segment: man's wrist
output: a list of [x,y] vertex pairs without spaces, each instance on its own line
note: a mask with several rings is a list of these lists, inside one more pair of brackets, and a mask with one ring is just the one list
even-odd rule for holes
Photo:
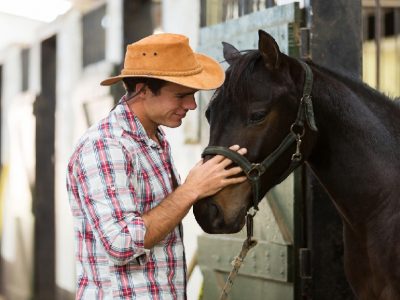
[[190,185],[186,183],[184,183],[175,191],[182,193],[186,199],[187,198],[190,202],[190,205],[192,205],[199,200],[200,196],[200,195],[197,189]]

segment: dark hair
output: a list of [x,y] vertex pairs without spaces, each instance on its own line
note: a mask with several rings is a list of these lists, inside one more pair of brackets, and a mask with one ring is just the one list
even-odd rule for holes
[[151,91],[154,95],[159,95],[161,88],[165,85],[166,85],[167,81],[159,79],[154,78],[136,77],[126,77],[122,79],[125,85],[126,91],[129,93],[134,93],[136,85],[140,83],[144,83]]

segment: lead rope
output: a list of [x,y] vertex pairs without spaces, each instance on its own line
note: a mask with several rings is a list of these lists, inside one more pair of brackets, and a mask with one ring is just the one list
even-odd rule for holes
[[233,268],[230,273],[226,281],[220,296],[220,300],[224,300],[228,299],[228,295],[233,285],[234,281],[241,266],[249,250],[257,245],[257,240],[253,239],[253,219],[257,212],[257,209],[252,213],[247,213],[246,217],[247,237],[243,243],[242,248],[238,256],[236,256],[232,262]]

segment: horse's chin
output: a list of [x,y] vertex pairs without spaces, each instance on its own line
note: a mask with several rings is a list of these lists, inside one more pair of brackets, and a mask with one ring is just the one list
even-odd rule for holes
[[220,225],[215,227],[213,226],[205,226],[203,227],[200,225],[204,232],[208,233],[209,234],[231,234],[239,232],[243,227],[245,223],[245,219],[243,217],[243,221],[238,222],[233,224],[227,224],[224,226],[220,226]]

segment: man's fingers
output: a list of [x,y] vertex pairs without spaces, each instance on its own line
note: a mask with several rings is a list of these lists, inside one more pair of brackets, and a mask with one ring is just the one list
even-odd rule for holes
[[[240,146],[238,145],[232,145],[234,146],[230,146],[229,149],[237,152],[242,155],[246,154],[247,153],[247,149],[245,148],[240,148]],[[225,168],[231,164],[232,162],[232,160],[228,158],[224,158],[226,159],[221,162],[221,163],[224,168]]]
[[227,170],[227,177],[235,175],[240,173],[244,171],[240,168],[242,167],[232,167],[234,168],[229,168],[231,169]]
[[[207,161],[209,164],[213,164],[213,163],[217,164],[221,164],[221,167],[225,168],[231,164],[232,162],[232,160],[222,155],[215,155],[214,157]],[[245,148],[240,148],[240,146],[238,145],[233,145],[229,147],[229,149],[237,152],[242,155],[246,154],[247,153],[247,149]]]
[[230,158],[225,158],[221,163],[222,168],[226,168],[228,166],[232,163],[232,160],[228,159]]
[[237,152],[242,155],[246,154],[247,152],[247,148],[240,148]]
[[240,147],[239,145],[233,145],[229,147],[230,150],[237,151],[241,148]]
[[227,158],[221,155],[215,155],[215,156],[211,158],[211,159],[206,162],[208,163],[209,161],[209,164],[216,163],[214,164],[218,164],[227,159]]
[[247,149],[246,148],[242,148],[238,145],[233,145],[229,147],[229,149],[237,152],[242,155],[246,154],[247,153]]
[[[247,153],[247,149],[245,148],[241,148],[238,146],[234,148],[238,150],[236,150],[239,154],[243,155]],[[225,168],[231,164],[232,162],[233,161],[228,158],[225,159],[225,160],[220,163],[223,165],[224,169]],[[231,148],[234,147],[233,145]]]
[[239,177],[229,178],[225,181],[227,185],[229,185],[241,183],[247,180],[247,177],[245,176],[241,176]]

